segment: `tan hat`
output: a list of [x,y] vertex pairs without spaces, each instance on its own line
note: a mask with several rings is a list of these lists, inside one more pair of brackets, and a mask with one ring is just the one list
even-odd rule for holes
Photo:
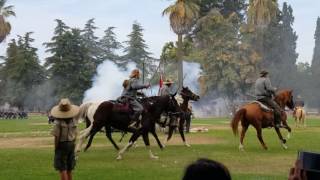
[[130,78],[139,77],[140,73],[139,69],[134,69],[131,73]]
[[265,76],[266,75],[270,73],[266,70],[262,70],[260,73],[261,76]]
[[173,79],[165,79],[167,80],[162,83],[165,84],[172,84],[175,83],[171,80]]
[[65,98],[64,98],[60,100],[59,104],[51,109],[51,115],[56,118],[72,118],[76,116],[79,112],[79,106],[73,105],[71,103],[69,99]]

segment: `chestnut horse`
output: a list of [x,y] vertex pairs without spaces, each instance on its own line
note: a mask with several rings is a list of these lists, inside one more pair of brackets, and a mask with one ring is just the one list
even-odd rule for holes
[[[257,136],[263,148],[268,149],[263,139],[262,134],[262,128],[274,127],[275,129],[282,144],[283,148],[287,149],[286,140],[282,136],[279,128],[276,128],[274,125],[274,115],[273,111],[263,110],[260,105],[256,102],[252,102],[247,104],[243,106],[236,112],[234,117],[231,122],[231,126],[233,130],[234,135],[237,135],[238,131],[238,124],[241,120],[242,129],[240,138],[240,142],[239,149],[243,150],[244,146],[243,145],[244,136],[250,124],[255,128],[257,132]],[[285,112],[285,106],[293,110],[294,106],[293,98],[292,94],[292,90],[282,90],[276,94],[275,99],[274,99],[282,109],[281,116],[281,121],[284,128],[288,130],[289,134],[288,135],[288,139],[290,136],[291,129],[287,123],[287,116]]]
[[[191,113],[189,112],[188,105],[190,100],[194,101],[198,101],[200,98],[199,96],[194,93],[187,87],[183,87],[180,93],[181,96],[183,100],[182,104],[180,104],[180,107],[183,113],[181,114],[178,127],[179,132],[183,142],[187,147],[191,147],[190,146],[187,142],[184,135],[184,129],[186,121],[189,117],[191,120]],[[166,142],[167,143],[171,138],[176,127],[176,125],[170,125],[169,123],[169,127],[168,136]],[[169,120],[172,121],[172,119]]]
[[300,107],[297,107],[295,108],[293,113],[293,117],[295,120],[295,126],[298,127],[301,125],[304,127],[306,127],[306,113],[304,109],[305,108],[298,106]]

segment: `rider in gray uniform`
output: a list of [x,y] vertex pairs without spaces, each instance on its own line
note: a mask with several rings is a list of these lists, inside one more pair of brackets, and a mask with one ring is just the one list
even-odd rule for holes
[[140,77],[140,73],[138,69],[134,69],[131,73],[129,81],[126,87],[124,87],[122,94],[122,96],[127,97],[129,100],[130,105],[132,108],[134,112],[130,117],[131,119],[132,120],[136,122],[130,125],[131,126],[135,126],[133,125],[140,122],[140,118],[139,118],[143,110],[143,106],[137,101],[137,91],[141,89],[148,88],[150,87],[150,84],[142,84],[139,79]]
[[174,83],[171,79],[167,79],[163,84],[165,85],[163,86],[162,86],[159,92],[159,96],[171,95],[172,93],[172,84]]
[[260,72],[260,77],[256,80],[255,85],[255,94],[257,98],[258,101],[270,107],[274,110],[274,118],[275,126],[279,128],[281,123],[281,111],[282,111],[279,105],[274,101],[272,97],[275,95],[275,89],[276,88],[272,87],[270,80],[268,76],[269,73],[266,71],[264,70]]

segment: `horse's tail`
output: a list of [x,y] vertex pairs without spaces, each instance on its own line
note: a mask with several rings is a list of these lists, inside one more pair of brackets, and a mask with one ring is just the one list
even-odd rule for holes
[[91,103],[84,103],[86,104],[82,104],[80,107],[78,115],[74,118],[77,120],[79,120],[77,121],[81,123],[84,122],[87,118],[87,114],[89,107],[93,104]]
[[246,112],[246,109],[242,108],[236,112],[231,122],[231,125],[234,135],[237,135],[238,133],[238,126],[239,122],[243,119]]

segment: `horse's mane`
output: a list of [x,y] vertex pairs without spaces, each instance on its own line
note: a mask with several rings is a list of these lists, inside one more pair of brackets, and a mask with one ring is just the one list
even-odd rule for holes
[[286,105],[286,101],[287,101],[291,98],[290,95],[292,95],[292,90],[288,89],[285,89],[281,90],[276,93],[275,100],[281,107],[284,107]]
[[281,89],[283,90],[279,90],[276,94],[276,96],[280,96],[288,92],[293,91],[290,89]]

